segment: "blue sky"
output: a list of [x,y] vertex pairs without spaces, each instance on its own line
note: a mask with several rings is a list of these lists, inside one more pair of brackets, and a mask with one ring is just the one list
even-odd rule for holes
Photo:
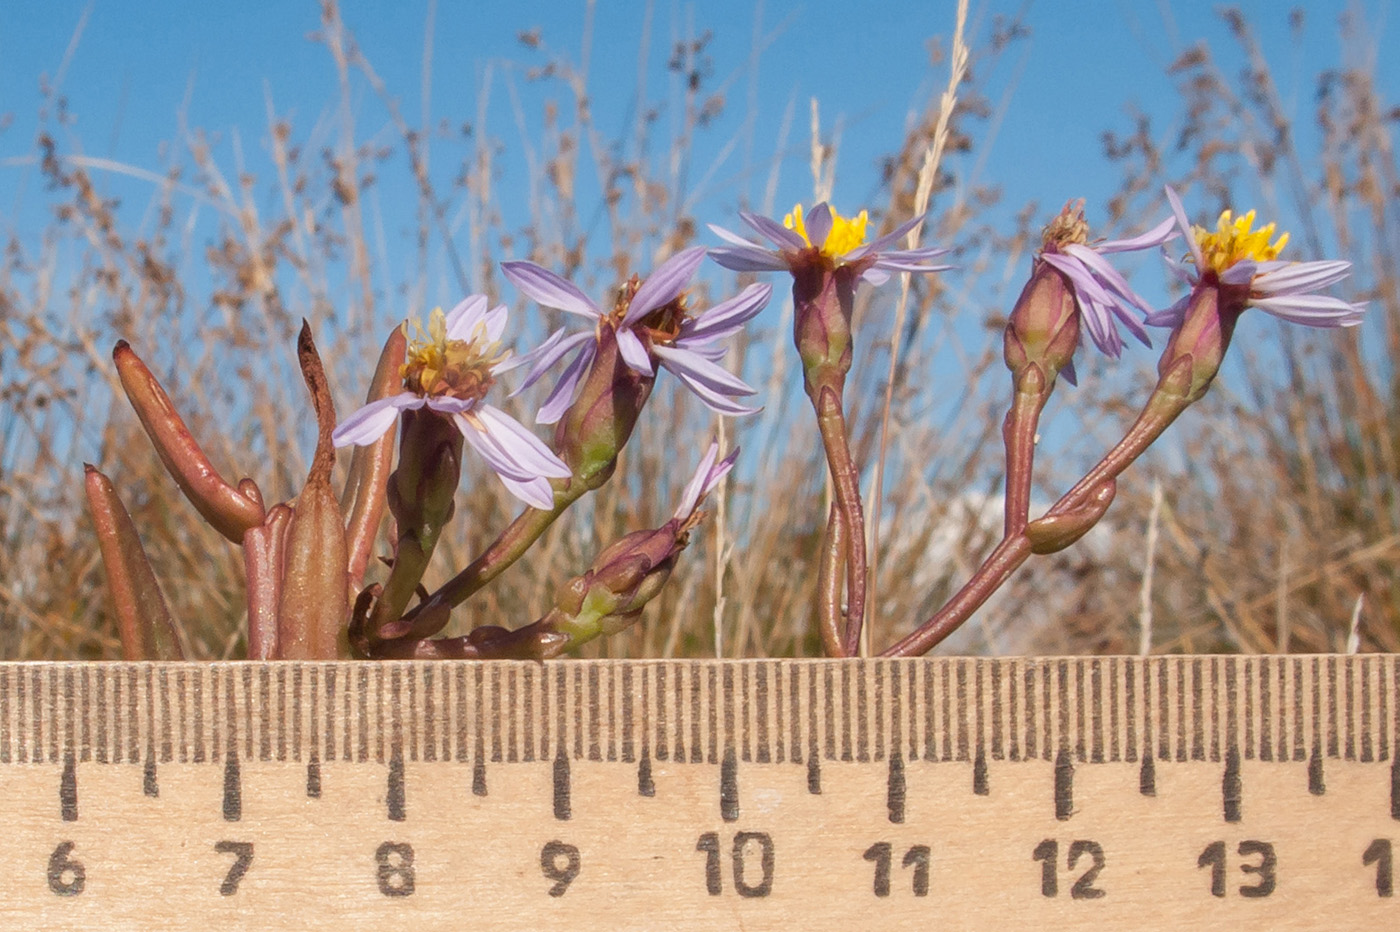
[[[40,75],[56,78],[74,119],[72,134],[87,154],[156,169],[163,145],[180,133],[180,122],[224,135],[236,130],[249,151],[264,145],[267,105],[303,126],[328,114],[335,102],[335,75],[325,49],[307,38],[319,25],[315,2],[188,3],[181,0],[8,0],[0,6],[0,111],[14,121],[0,137],[0,210],[13,218],[31,177],[17,160],[31,153]],[[792,166],[783,170],[780,205],[810,194],[804,151],[807,99],[818,97],[827,126],[839,118],[845,126],[836,187],[837,205],[869,198],[877,183],[875,159],[895,145],[909,115],[940,90],[946,70],[929,64],[927,39],[951,32],[954,2],[869,2],[864,5],[718,1],[700,4],[599,2],[594,13],[591,82],[599,124],[604,130],[625,126],[645,21],[650,17],[652,91],[667,78],[661,65],[671,38],[713,30],[714,82],[728,82],[728,116],[741,120],[751,93],[757,105],[756,155],[765,171],[784,110],[795,102],[797,121],[788,145]],[[1022,15],[1031,35],[983,76],[998,108],[994,137],[974,182],[1000,184],[1012,205],[1038,199],[1049,210],[1073,195],[1093,198],[1110,192],[1116,179],[1101,158],[1100,132],[1108,126],[1126,130],[1128,105],[1156,115],[1163,130],[1176,106],[1165,65],[1202,37],[1221,50],[1231,48],[1213,2],[1023,2],[972,4],[973,28],[985,36],[996,16]],[[516,40],[521,31],[538,27],[550,47],[578,60],[585,4],[347,0],[342,15],[412,121],[423,112],[422,81],[426,30],[432,29],[430,113],[436,118],[471,119],[488,68],[498,80],[535,60]],[[1280,78],[1283,97],[1307,115],[1315,70],[1341,60],[1334,20],[1342,3],[1306,2],[1301,44],[1291,41],[1285,4],[1241,3]],[[734,154],[709,184],[717,207],[737,201],[755,170]],[[1400,46],[1386,3],[1370,3],[1377,48]],[[1385,56],[1380,63],[1387,86],[1396,86],[1397,64]],[[764,43],[756,72],[747,65],[756,35]],[[510,119],[502,108],[491,129],[510,136]]]
[[[185,0],[3,0],[0,8],[0,160],[0,234],[33,246],[53,215],[32,155],[42,106],[41,79],[56,85],[67,103],[68,124],[59,130],[63,150],[159,173],[171,143],[193,127],[210,134],[226,171],[238,151],[259,180],[258,197],[275,202],[268,152],[268,110],[292,122],[300,138],[334,139],[336,72],[325,47],[309,38],[319,27],[319,6],[312,1],[190,3]],[[806,106],[818,97],[825,126],[843,125],[834,201],[844,211],[878,199],[878,159],[898,145],[908,121],[944,88],[948,65],[930,62],[929,38],[951,35],[955,3],[875,0],[862,4],[762,2],[599,2],[590,21],[589,84],[596,123],[606,136],[625,131],[635,104],[640,49],[647,48],[647,97],[667,100],[666,57],[673,42],[711,31],[709,88],[723,88],[727,103],[721,119],[694,147],[695,218],[733,227],[736,205],[759,204],[773,164],[779,167],[775,207],[811,200]],[[1158,138],[1168,139],[1182,106],[1167,66],[1195,41],[1207,41],[1232,75],[1241,61],[1213,2],[1198,0],[991,1],[971,4],[974,45],[990,34],[998,18],[1020,16],[1029,34],[995,61],[975,64],[979,86],[992,107],[974,158],[959,162],[959,186],[999,185],[1006,214],[1032,200],[1046,219],[1068,199],[1086,196],[1091,225],[1120,179],[1101,151],[1103,130],[1130,131],[1134,109],[1150,114]],[[525,71],[549,57],[521,46],[519,33],[537,28],[550,51],[578,63],[584,47],[585,4],[344,0],[342,16],[410,122],[476,122],[478,96],[490,87],[486,131],[507,143],[500,160],[502,202],[518,201],[530,182],[510,101],[511,89],[526,98],[526,139],[537,132],[541,101],[562,96],[558,86],[530,85]],[[1303,1],[1302,28],[1294,33],[1285,4],[1256,0],[1239,5],[1257,32],[1286,106],[1311,127],[1315,76],[1345,60],[1337,26],[1340,2]],[[389,264],[411,253],[414,193],[407,171],[384,171],[373,195],[384,216]],[[95,172],[105,192],[121,198],[131,224],[150,223],[151,182],[112,172]],[[1400,46],[1389,2],[1363,3],[1373,51]],[[362,81],[357,81],[353,109],[363,137],[385,130],[386,113]],[[415,311],[455,303],[458,292],[439,251],[437,264]],[[1400,61],[1381,55],[1376,63],[1382,91],[1392,103],[1400,86]],[[215,237],[204,211],[187,273],[199,275],[200,247]],[[1138,286],[1153,301],[1165,300],[1165,277],[1153,271]],[[448,180],[456,164],[442,157],[433,169]],[[1240,207],[1249,207],[1260,192],[1240,191]],[[405,277],[388,273],[381,290]],[[431,91],[423,97],[426,59]]]

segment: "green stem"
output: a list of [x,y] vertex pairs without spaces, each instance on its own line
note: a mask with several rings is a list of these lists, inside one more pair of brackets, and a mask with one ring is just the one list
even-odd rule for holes
[[522,556],[562,513],[588,490],[583,482],[575,477],[564,490],[556,489],[553,509],[546,511],[530,508],[521,513],[475,560],[402,618],[382,629],[381,636],[386,639],[408,638],[421,639],[433,636],[446,626],[452,608],[460,604],[482,589]]

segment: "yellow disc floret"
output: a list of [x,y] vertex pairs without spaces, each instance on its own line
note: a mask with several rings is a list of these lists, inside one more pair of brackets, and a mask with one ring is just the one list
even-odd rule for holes
[[1271,261],[1277,259],[1289,238],[1287,233],[1283,233],[1271,244],[1276,225],[1271,223],[1256,230],[1252,229],[1256,213],[1252,210],[1239,218],[1232,218],[1232,211],[1226,210],[1220,216],[1215,233],[1193,225],[1192,232],[1201,251],[1206,268],[1219,274],[1241,261]]
[[857,215],[851,218],[844,218],[835,209],[831,209],[832,225],[824,244],[813,244],[808,236],[804,220],[802,204],[797,204],[792,211],[784,217],[784,226],[800,235],[809,246],[817,246],[822,254],[834,259],[838,259],[862,245],[865,241],[868,219],[867,211],[863,210]]
[[489,342],[484,322],[478,322],[469,340],[448,339],[445,314],[437,307],[430,316],[426,334],[418,321],[413,322],[417,335],[410,343],[401,372],[405,388],[420,395],[439,397],[447,396],[464,399],[477,399],[483,397],[494,381],[491,368],[510,354],[501,350],[499,342]]

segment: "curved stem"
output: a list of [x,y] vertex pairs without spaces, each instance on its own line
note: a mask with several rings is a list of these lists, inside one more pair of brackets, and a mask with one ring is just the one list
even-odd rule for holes
[[401,619],[384,627],[379,636],[389,639],[405,638],[422,639],[435,635],[446,625],[452,608],[460,604],[482,589],[522,556],[565,510],[588,490],[576,477],[565,490],[556,490],[554,507],[549,511],[529,508],[516,517],[508,527],[471,563]]
[[818,581],[819,603],[819,629],[824,651],[828,657],[847,657],[842,641],[843,619],[841,609],[842,581],[840,572],[845,560],[846,540],[846,526],[841,510],[834,503],[830,510],[826,536],[822,546]]
[[866,571],[867,556],[864,535],[864,520],[858,481],[858,473],[850,453],[840,394],[832,387],[823,387],[815,404],[819,427],[834,483],[837,507],[841,510],[846,532],[845,550],[847,607],[843,641],[845,656],[858,654],[865,603]]
[[[882,656],[918,656],[930,650],[954,631],[1002,585],[1031,554],[1031,544],[1023,527],[1017,533],[1006,535],[973,575],[947,603],[909,635],[882,652]],[[1188,399],[1163,389],[1164,377],[1125,436],[1078,482],[1047,511],[1047,516],[1063,515],[1082,508],[1093,491],[1119,475],[1159,437],[1190,403]]]
[[[1043,390],[1044,380],[1037,378],[1018,378],[1015,395],[1004,422],[1003,429],[1006,463],[1004,522],[1004,539],[1012,537],[1024,530],[1028,522],[1036,439],[1040,415],[1050,393]],[[1034,391],[1039,383],[1041,391]]]

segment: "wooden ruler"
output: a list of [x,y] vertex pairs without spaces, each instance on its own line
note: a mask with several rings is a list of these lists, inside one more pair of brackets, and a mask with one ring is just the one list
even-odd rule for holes
[[855,661],[448,663],[0,664],[0,929],[900,929],[1400,929],[1394,862],[1400,827],[1400,656],[1358,656],[943,659]]

